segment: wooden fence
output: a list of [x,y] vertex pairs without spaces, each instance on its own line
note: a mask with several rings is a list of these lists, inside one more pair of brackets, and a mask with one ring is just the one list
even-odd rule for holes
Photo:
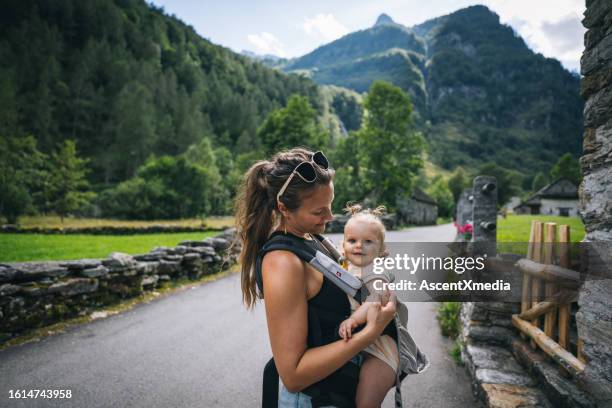
[[532,223],[527,257],[518,261],[517,266],[523,276],[521,313],[512,315],[512,324],[520,330],[523,338],[529,337],[532,347],[539,347],[565,370],[572,375],[578,374],[584,370],[586,361],[582,355],[582,340],[578,338],[574,347],[570,344],[571,304],[577,300],[577,289],[580,284],[580,273],[571,269],[570,226],[534,221]]

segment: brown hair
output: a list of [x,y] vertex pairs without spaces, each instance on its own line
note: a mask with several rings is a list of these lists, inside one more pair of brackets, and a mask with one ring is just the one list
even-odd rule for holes
[[[247,308],[252,308],[258,298],[262,298],[262,294],[257,289],[255,273],[254,269],[258,253],[266,241],[273,228],[279,220],[279,215],[276,196],[297,165],[302,162],[311,160],[313,152],[307,148],[297,147],[290,150],[280,151],[269,160],[261,160],[252,165],[245,174],[237,195],[235,204],[237,233],[242,245],[239,261],[241,265],[241,283],[243,302]],[[294,176],[279,200],[292,212],[300,207],[303,195],[314,190],[316,186],[329,184],[334,175],[334,170],[330,167],[327,171],[314,164],[317,177],[315,183],[307,183],[298,176]]]

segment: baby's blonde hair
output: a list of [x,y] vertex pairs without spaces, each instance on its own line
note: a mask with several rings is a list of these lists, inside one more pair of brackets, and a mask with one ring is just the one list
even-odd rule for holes
[[349,201],[344,209],[344,213],[350,214],[350,219],[364,219],[368,221],[371,221],[378,225],[380,234],[381,245],[384,245],[384,238],[386,231],[384,224],[381,219],[382,215],[386,212],[386,208],[383,204],[373,209],[369,208],[365,208],[361,205],[356,203],[351,204]]

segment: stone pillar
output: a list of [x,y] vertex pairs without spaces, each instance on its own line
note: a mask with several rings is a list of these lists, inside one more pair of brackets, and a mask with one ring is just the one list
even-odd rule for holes
[[459,225],[463,225],[469,221],[471,222],[472,214],[472,189],[468,188],[463,191],[459,197],[456,208],[456,223]]
[[[582,23],[587,30],[584,39],[585,48],[581,60],[581,95],[585,99],[583,153],[580,161],[584,178],[579,189],[580,201],[580,210],[587,232],[585,240],[593,242],[595,248],[611,248],[612,236],[612,2],[608,0],[586,0],[586,9]],[[579,336],[584,340],[583,354],[587,360],[586,368],[580,377],[581,385],[600,406],[612,406],[612,323],[612,278],[608,274],[608,278],[586,281],[580,291],[578,302],[580,308],[576,316]],[[611,256],[609,251],[604,251],[599,255],[609,262]]]
[[489,176],[479,176],[474,179],[472,192],[473,200],[473,209],[472,216],[474,233],[473,233],[474,253],[484,254],[485,252],[489,257],[495,256],[496,252],[497,214],[497,182],[495,177]]

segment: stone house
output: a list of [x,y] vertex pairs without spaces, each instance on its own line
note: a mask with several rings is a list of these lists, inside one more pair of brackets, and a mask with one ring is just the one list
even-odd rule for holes
[[422,190],[415,186],[409,199],[398,199],[397,204],[397,220],[398,224],[425,225],[431,225],[436,224],[438,213],[437,203]]
[[526,200],[514,208],[514,212],[518,214],[536,214],[566,216],[578,216],[579,197],[578,196],[578,188],[573,182],[566,178],[560,177],[542,188]]

